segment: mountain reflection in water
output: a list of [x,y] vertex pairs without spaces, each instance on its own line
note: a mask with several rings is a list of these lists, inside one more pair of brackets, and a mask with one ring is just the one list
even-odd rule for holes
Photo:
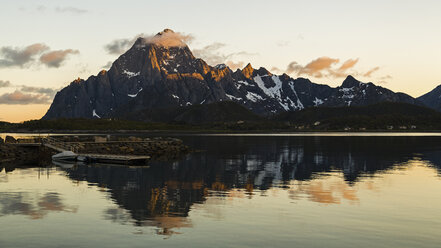
[[[190,155],[181,161],[171,163],[167,162],[155,162],[148,168],[133,168],[127,167],[79,165],[66,171],[69,178],[74,181],[84,181],[97,186],[107,188],[111,199],[121,208],[109,208],[102,213],[105,219],[122,224],[132,223],[137,226],[154,226],[158,228],[158,234],[174,234],[173,228],[192,227],[191,221],[187,218],[194,204],[202,204],[210,197],[245,197],[252,198],[254,194],[265,195],[265,191],[272,188],[278,188],[288,191],[290,199],[295,201],[304,198],[314,202],[325,204],[339,204],[343,200],[356,204],[360,201],[354,184],[358,181],[386,173],[390,170],[402,167],[409,161],[428,161],[432,165],[440,169],[441,138],[433,137],[252,137],[182,137],[190,146],[204,151]],[[375,186],[367,180],[365,186],[374,190]]]

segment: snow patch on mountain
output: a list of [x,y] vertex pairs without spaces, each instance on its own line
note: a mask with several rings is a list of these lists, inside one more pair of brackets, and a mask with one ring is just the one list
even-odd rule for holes
[[93,117],[102,118],[97,114],[95,109],[93,109],[92,115]]
[[340,88],[339,91],[343,93],[342,98],[345,99],[353,99],[355,97],[354,92],[354,87],[350,87],[352,88]]
[[314,102],[313,100],[314,106],[318,106],[324,103],[324,101],[316,97],[315,98]]
[[126,70],[124,70],[123,73],[124,74],[130,79],[130,78],[135,77],[140,75],[140,72],[135,72],[137,73]]
[[243,86],[254,86],[245,81],[237,81],[236,83],[235,81],[235,85],[237,89],[239,89]]
[[143,89],[144,88],[140,88],[136,94],[128,94],[128,96],[133,98],[136,97],[137,97],[137,96]]
[[[293,104],[292,106],[293,106],[295,110],[300,110],[305,108],[301,101],[300,100],[294,86],[294,82],[292,81],[290,81],[289,84],[290,87],[297,99],[297,104]],[[292,101],[291,98],[290,100]]]
[[242,99],[243,98],[233,96],[233,95],[226,94],[227,97],[231,100],[241,101]]
[[273,87],[268,88],[266,87],[264,81],[261,79],[264,77],[268,77],[268,75],[264,75],[264,76],[257,75],[254,79],[254,80],[260,89],[261,88],[266,95],[271,97],[280,99],[281,97],[282,82],[281,81],[278,76],[272,76],[271,78],[275,84],[275,86]]
[[223,69],[227,67],[225,64],[219,64],[214,67],[217,69]]
[[256,102],[260,100],[263,100],[263,98],[259,95],[255,93],[251,92],[247,92],[246,98],[253,102]]

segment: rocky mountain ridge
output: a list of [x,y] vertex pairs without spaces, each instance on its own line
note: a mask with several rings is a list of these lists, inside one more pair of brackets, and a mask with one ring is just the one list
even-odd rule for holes
[[204,60],[195,57],[187,45],[182,40],[176,40],[170,46],[168,42],[163,42],[171,36],[174,32],[168,29],[157,34],[154,39],[138,38],[132,47],[115,61],[108,71],[103,70],[95,76],[91,76],[87,80],[77,79],[68,86],[58,92],[50,108],[43,119],[71,118],[117,118],[131,112],[139,111],[144,109],[169,108],[226,101],[232,101],[240,104],[258,115],[267,116],[286,111],[295,111],[314,106],[361,106],[385,101],[421,104],[418,100],[404,93],[397,93],[371,83],[363,83],[350,76],[345,79],[340,87],[333,88],[327,85],[317,84],[305,78],[294,79],[286,74],[280,75],[273,74],[264,68],[255,69],[249,63],[245,68],[234,71],[224,64],[213,66],[208,65]]

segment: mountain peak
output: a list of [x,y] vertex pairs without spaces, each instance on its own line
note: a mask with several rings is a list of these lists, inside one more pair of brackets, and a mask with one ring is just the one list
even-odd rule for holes
[[360,83],[360,81],[359,81],[352,76],[350,75],[348,75],[346,79],[343,82],[341,86],[343,88],[352,88],[350,87],[358,86]]
[[248,63],[246,67],[243,68],[242,72],[245,77],[250,78],[252,77],[254,70],[254,69],[250,63]]
[[165,34],[170,33],[174,34],[175,32],[172,30],[167,28],[162,31],[156,34],[156,36],[159,36]]
[[165,29],[162,31],[157,33],[156,35],[152,36],[142,37],[142,36],[137,38],[134,44],[135,46],[139,47],[151,44],[161,47],[169,48],[170,47],[187,47],[187,44],[184,42],[190,40],[193,38],[189,35],[184,35],[180,33],[177,33],[170,29]]

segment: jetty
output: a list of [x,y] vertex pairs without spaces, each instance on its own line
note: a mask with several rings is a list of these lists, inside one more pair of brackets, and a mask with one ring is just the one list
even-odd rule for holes
[[146,166],[148,161],[155,160],[175,160],[180,159],[191,151],[189,147],[183,144],[182,140],[170,137],[149,137],[98,135],[55,135],[57,136],[33,137],[28,137],[16,139],[11,136],[7,136],[4,140],[0,137],[0,161],[19,160],[25,160],[33,163],[44,158],[48,158],[56,153],[55,159],[58,159],[67,163],[78,162],[98,164],[132,165]]
[[51,137],[46,137],[48,138],[42,140],[42,145],[48,148],[52,149],[61,153],[68,151],[75,153],[77,159],[83,161],[90,163],[115,164],[131,165],[134,164],[146,164],[150,157],[150,156],[127,155],[105,154],[97,154],[77,153],[79,149],[78,144],[71,144],[67,142],[60,141],[56,139]]
[[107,154],[94,154],[80,153],[76,153],[78,150],[78,146],[61,141],[58,140],[51,137],[47,137],[47,138],[43,140],[42,144],[48,148],[52,149],[59,152],[63,152],[70,151],[75,153],[78,159],[81,158],[81,162],[82,161],[90,163],[115,164],[122,164],[126,165],[137,164],[146,164],[150,157],[150,156],[125,155]]

